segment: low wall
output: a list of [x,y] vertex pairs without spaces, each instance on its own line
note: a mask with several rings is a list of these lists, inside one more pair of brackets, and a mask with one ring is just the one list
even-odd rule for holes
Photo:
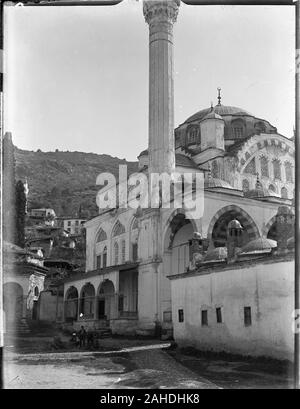
[[[172,300],[172,311],[174,331],[174,337],[179,346],[192,346],[199,349],[220,352],[222,351],[244,355],[273,357],[279,359],[293,359],[293,344],[292,317],[294,297],[294,260],[289,261],[261,263],[236,267],[223,266],[223,270],[193,274],[187,274],[171,280]],[[251,307],[251,324],[246,325],[244,319],[244,307]],[[221,308],[222,314],[222,322],[218,324],[216,316],[216,308]],[[207,325],[203,325],[201,320],[202,310],[207,310]],[[179,310],[183,310],[183,322],[179,322],[179,314]]]

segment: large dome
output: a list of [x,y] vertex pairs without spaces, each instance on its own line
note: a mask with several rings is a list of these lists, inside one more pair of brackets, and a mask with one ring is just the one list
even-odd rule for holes
[[[241,108],[230,106],[220,105],[216,105],[214,108],[214,112],[219,115],[221,116],[228,115],[234,115],[249,116],[253,116],[252,114]],[[201,110],[190,117],[184,122],[188,123],[186,122],[191,122],[202,119],[211,111],[211,107]]]

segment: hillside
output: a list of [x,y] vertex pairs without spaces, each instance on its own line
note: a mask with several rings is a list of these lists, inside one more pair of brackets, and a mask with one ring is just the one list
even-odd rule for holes
[[54,208],[57,215],[76,215],[80,206],[86,217],[90,217],[96,215],[98,211],[96,204],[96,196],[99,186],[96,186],[96,179],[99,174],[103,172],[109,172],[113,174],[118,178],[119,164],[128,164],[128,174],[137,171],[137,162],[128,162],[124,159],[120,159],[109,155],[79,152],[59,151],[52,152],[28,151],[15,148],[16,170],[16,179],[27,180],[29,185],[28,208],[45,207]]

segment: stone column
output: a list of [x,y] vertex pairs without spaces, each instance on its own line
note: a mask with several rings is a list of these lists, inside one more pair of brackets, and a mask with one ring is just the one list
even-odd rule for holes
[[146,22],[149,24],[149,173],[155,172],[159,173],[166,172],[170,174],[175,170],[174,120],[174,105],[173,50],[173,23],[176,21],[180,0],[169,0],[165,1],[151,0],[144,0],[143,10]]

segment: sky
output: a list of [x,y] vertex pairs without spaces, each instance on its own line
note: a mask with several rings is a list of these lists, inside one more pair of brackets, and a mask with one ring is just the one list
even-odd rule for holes
[[[117,5],[100,7],[5,7],[4,36],[4,130],[12,132],[14,144],[22,149],[47,151],[62,150],[92,152],[133,160],[148,146],[148,27],[143,17],[141,1],[126,0]],[[293,133],[295,110],[294,77],[294,6],[192,6],[181,3],[177,20],[174,26],[174,61],[175,127],[194,113],[217,102],[217,87],[221,87],[222,104],[240,107],[276,126],[279,133],[291,138]]]

